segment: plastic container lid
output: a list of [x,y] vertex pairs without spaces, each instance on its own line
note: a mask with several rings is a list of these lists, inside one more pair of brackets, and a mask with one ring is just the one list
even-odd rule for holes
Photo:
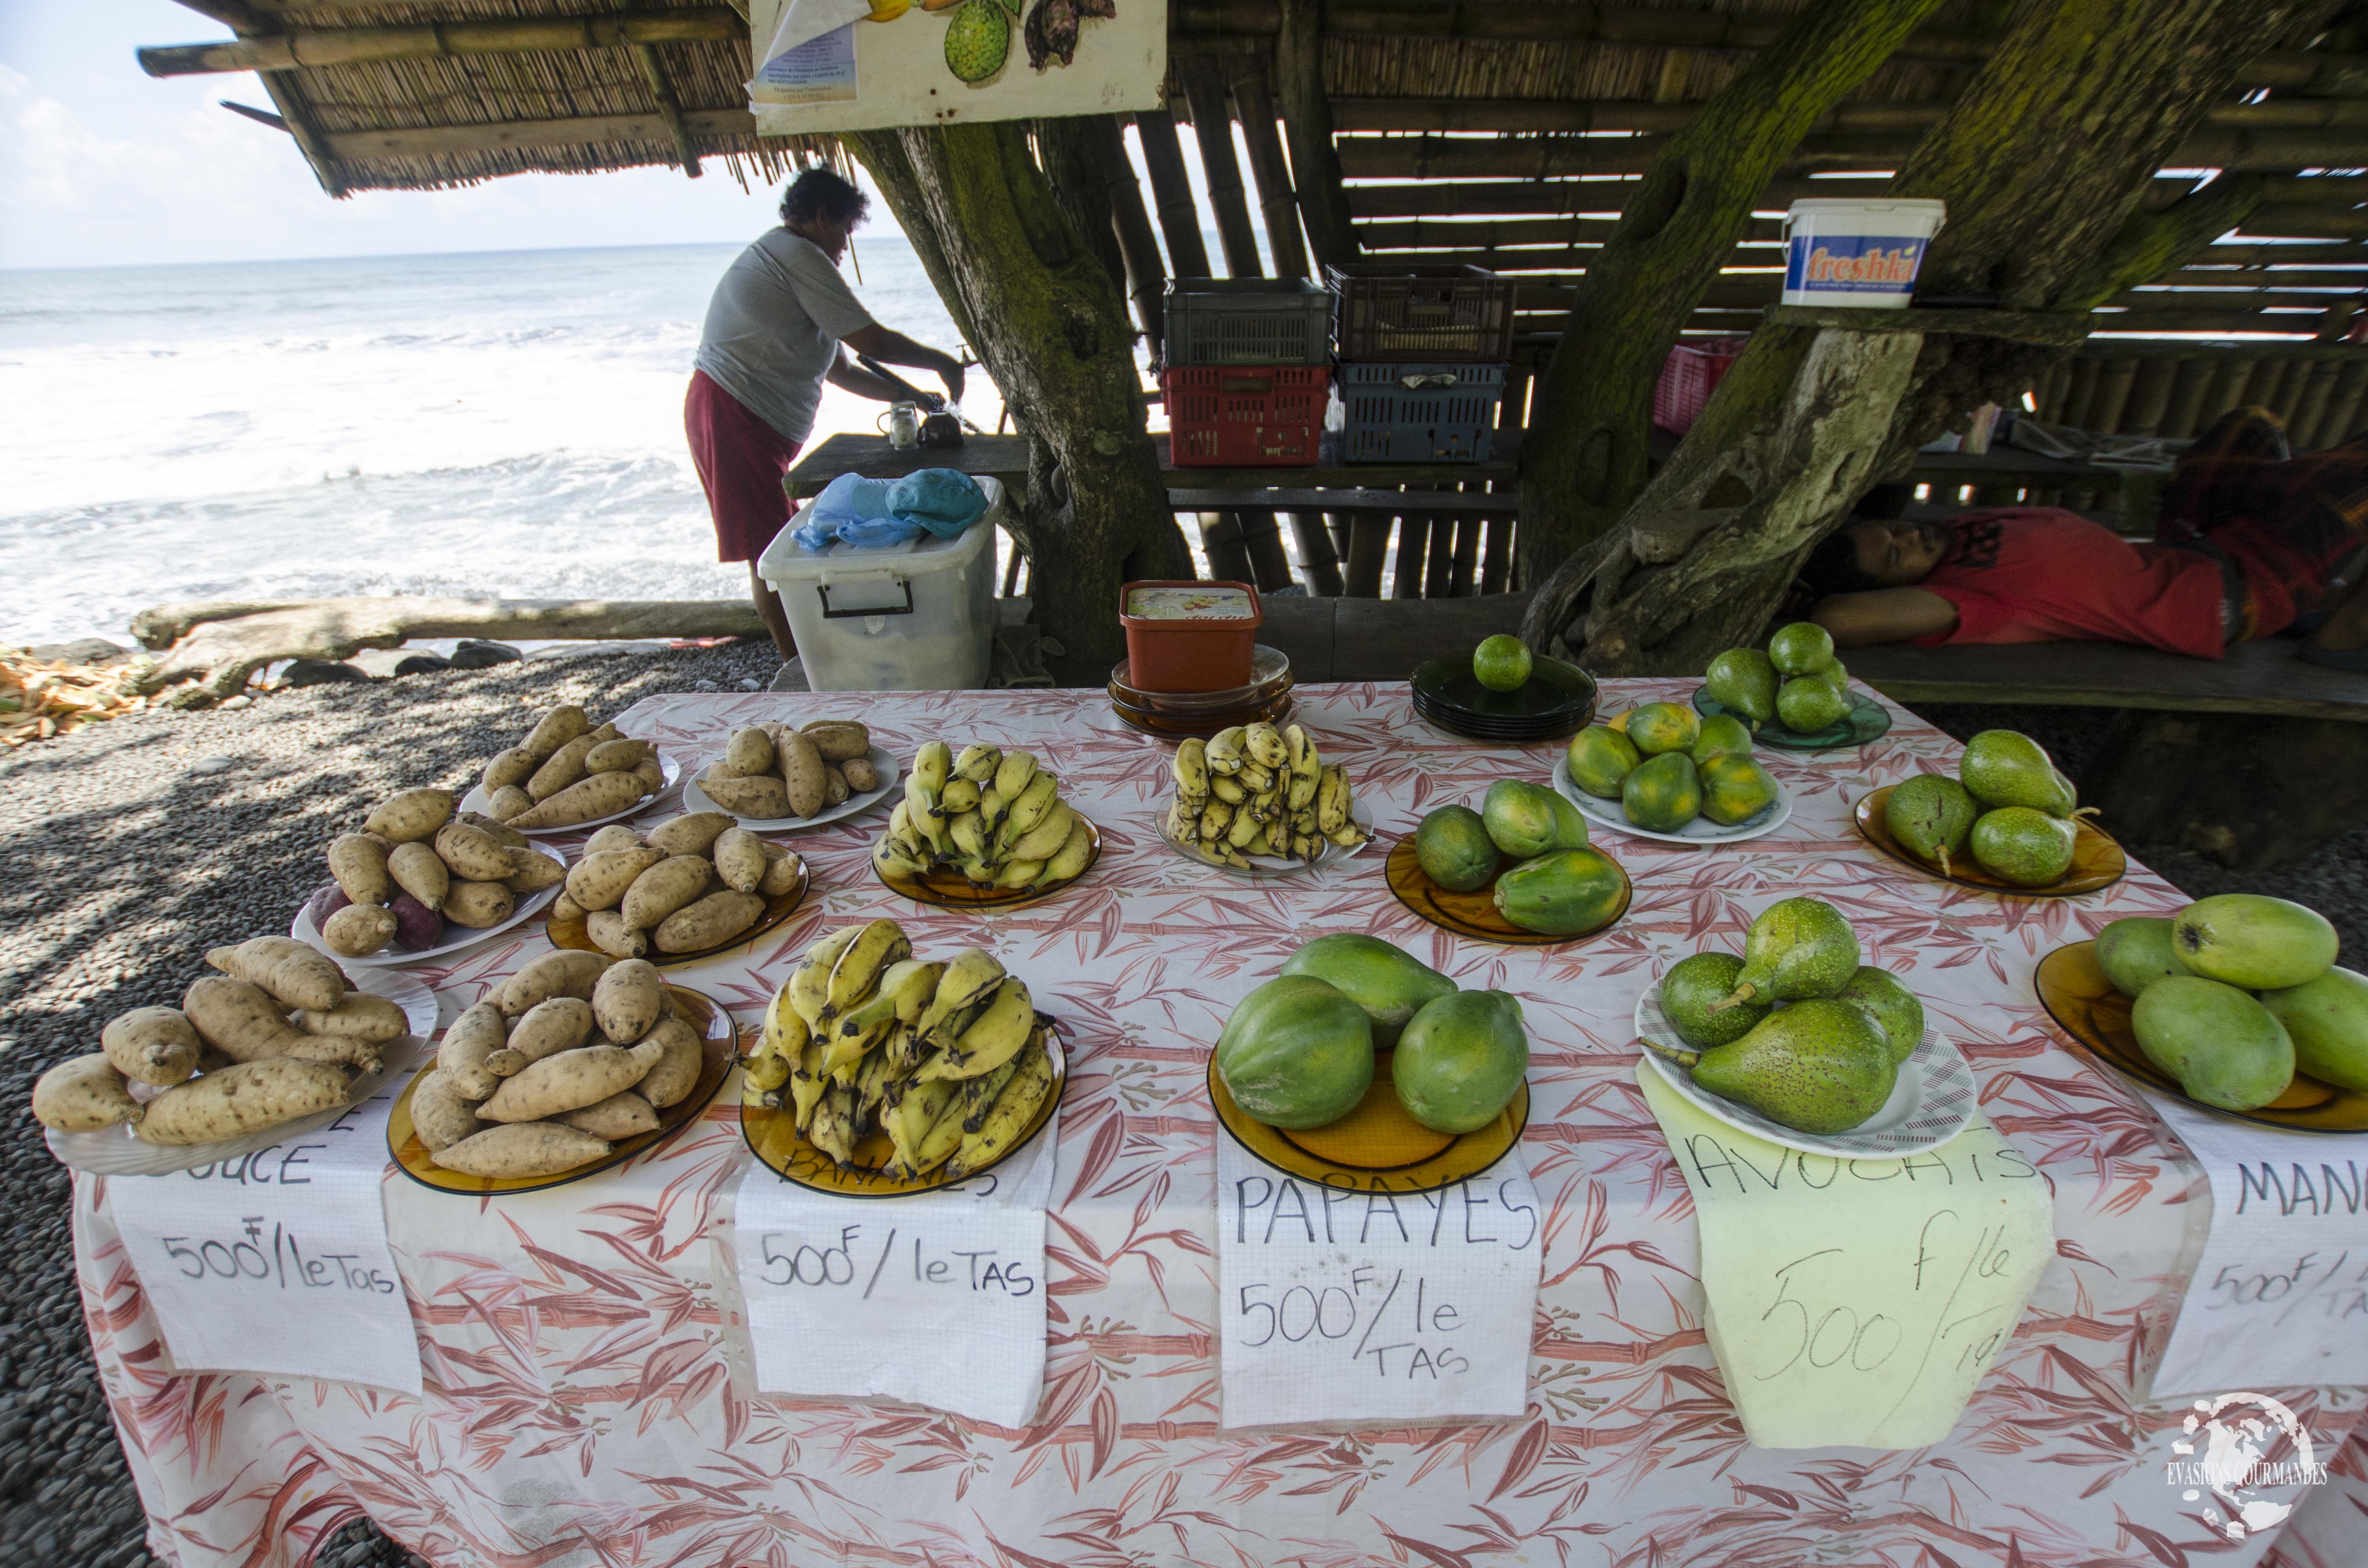
[[977,481],[987,498],[987,510],[979,519],[951,540],[928,534],[884,547],[860,547],[836,541],[819,552],[804,551],[794,540],[792,528],[785,526],[760,555],[758,574],[773,585],[842,578],[863,574],[888,574],[906,577],[965,568],[982,551],[990,551],[1005,494],[999,480],[981,475]]
[[1221,584],[1188,585],[1146,584],[1127,587],[1122,617],[1155,622],[1248,620],[1257,614],[1249,594],[1241,588]]

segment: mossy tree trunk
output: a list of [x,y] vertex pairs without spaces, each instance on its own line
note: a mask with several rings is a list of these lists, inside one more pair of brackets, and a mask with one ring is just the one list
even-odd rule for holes
[[[1995,300],[1997,315],[1971,313],[1922,338],[1905,378],[1811,382],[1811,331],[1763,326],[1669,464],[1674,476],[1717,471],[1723,482],[1695,492],[1657,483],[1607,534],[1564,560],[1541,584],[1523,631],[1534,646],[1549,649],[1583,611],[1585,631],[1570,652],[1600,674],[1693,673],[1718,649],[1756,639],[1808,550],[1844,518],[1870,483],[1906,464],[1916,449],[1983,402],[2009,402],[2079,340],[2079,314],[2127,280],[2207,243],[2259,199],[2248,182],[2218,182],[2159,210],[2141,205],[2157,167],[2259,51],[2302,42],[2338,7],[2333,0],[2066,0],[2030,6],[1943,120],[1909,157],[1891,193],[1947,201],[1950,220],[1924,262],[1920,293]],[[1799,474],[1717,463],[1720,446],[1767,445],[1819,396],[1868,443],[1871,460],[1839,466],[1805,506]],[[1712,516],[1676,520],[1689,507]],[[1525,474],[1523,531],[1530,528]]]
[[1117,595],[1127,579],[1193,576],[1190,554],[1168,508],[1132,353],[1133,335],[1110,234],[1107,198],[1083,172],[1095,166],[1060,122],[1037,127],[1059,187],[1038,164],[1028,124],[1008,122],[850,133],[842,136],[881,188],[956,322],[996,382],[1031,448],[1029,491],[1014,508],[1013,533],[1030,560],[1037,622],[1065,649],[1053,669],[1063,684],[1099,684],[1124,653]]

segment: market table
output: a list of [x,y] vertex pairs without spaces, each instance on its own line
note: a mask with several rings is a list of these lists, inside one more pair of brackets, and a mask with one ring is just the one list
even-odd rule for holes
[[[1797,803],[1776,835],[1704,853],[1602,834],[1636,884],[1626,917],[1592,939],[1543,949],[1478,946],[1421,922],[1387,892],[1382,852],[1426,810],[1551,767],[1554,747],[1484,749],[1417,721],[1403,686],[1304,687],[1297,714],[1375,811],[1383,840],[1347,863],[1283,881],[1240,881],[1184,859],[1156,839],[1151,816],[1168,790],[1166,747],[1122,727],[1092,691],[688,696],[645,699],[620,722],[689,762],[718,753],[734,725],[764,717],[861,716],[900,755],[930,737],[1031,748],[1103,832],[1103,857],[1085,881],[1041,903],[987,915],[912,906],[874,882],[866,859],[876,818],[800,835],[819,890],[791,923],[738,954],[676,972],[749,1022],[820,931],[882,915],[903,921],[919,951],[987,946],[1061,1018],[1073,1053],[1048,1227],[1048,1368],[1035,1424],[1007,1431],[914,1406],[756,1394],[730,1250],[734,1187],[747,1163],[733,1086],[673,1143],[591,1181],[489,1203],[431,1193],[389,1169],[382,1198],[424,1362],[426,1394],[246,1374],[176,1374],[113,1226],[105,1181],[75,1177],[75,1259],[98,1364],[160,1554],[182,1566],[302,1564],[323,1535],[360,1511],[440,1568],[782,1564],[1639,1562],[1909,1563],[2359,1561],[2358,1508],[2327,1487],[2309,1555],[2268,1555],[2270,1535],[2217,1540],[2164,1475],[2180,1414],[2133,1403],[2207,1219],[2194,1166],[2130,1088],[2062,1043],[2032,994],[2036,960],[2114,917],[2183,902],[2147,871],[2081,900],[1990,898],[1903,871],[1852,835],[1850,803],[1956,749],[1909,714],[1860,752],[1760,755]],[[1971,1059],[1989,1119],[2051,1182],[2059,1244],[2019,1327],[1946,1443],[1919,1451],[1756,1449],[1744,1440],[1702,1330],[1698,1245],[1687,1191],[1634,1078],[1631,1005],[1656,970],[1705,944],[1736,949],[1756,909],[1799,892],[1832,901]],[[1462,982],[1525,999],[1534,1103],[1522,1152],[1547,1215],[1525,1415],[1421,1426],[1223,1428],[1216,1358],[1213,1120],[1203,1080],[1208,1051],[1229,1007],[1312,935],[1345,928],[1387,937]],[[544,948],[529,936],[424,969],[450,1017]],[[2360,1414],[2356,1396],[2276,1389],[2331,1449]],[[1634,681],[1606,702],[1684,697],[1692,682]]]

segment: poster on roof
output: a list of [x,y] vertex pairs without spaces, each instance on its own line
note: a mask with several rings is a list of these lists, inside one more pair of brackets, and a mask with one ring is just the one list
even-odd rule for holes
[[777,136],[914,125],[1058,117],[1159,108],[1167,64],[1167,0],[752,0],[750,100],[759,133]]

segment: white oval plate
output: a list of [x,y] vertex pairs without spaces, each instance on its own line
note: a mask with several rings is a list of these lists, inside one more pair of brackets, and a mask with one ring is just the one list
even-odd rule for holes
[[[664,781],[659,790],[624,810],[578,824],[552,828],[519,828],[515,830],[530,838],[589,831],[604,824],[633,816],[651,809],[681,777],[681,765],[666,753],[657,753]],[[481,783],[474,786],[461,798],[457,810],[489,814],[489,797]]]
[[1604,800],[1579,790],[1570,777],[1566,756],[1555,764],[1553,782],[1557,791],[1573,803],[1592,824],[1606,827],[1622,835],[1691,846],[1747,840],[1770,833],[1784,824],[1793,812],[1793,798],[1780,780],[1776,784],[1778,795],[1776,801],[1743,823],[1723,827],[1701,814],[1676,834],[1645,830],[1628,822],[1618,802]]
[[1978,1088],[1968,1065],[1955,1045],[1928,1025],[1916,1051],[1899,1067],[1894,1093],[1873,1119],[1848,1132],[1827,1135],[1806,1133],[1782,1125],[1695,1085],[1690,1071],[1662,1053],[1693,1051],[1667,1021],[1659,1004],[1658,978],[1638,996],[1634,1021],[1645,1059],[1668,1085],[1699,1109],[1727,1125],[1788,1149],[1842,1159],[1900,1158],[1938,1148],[1953,1139],[1967,1124],[1977,1103]]
[[1161,830],[1156,819],[1151,827],[1152,835],[1176,854],[1196,864],[1235,877],[1266,878],[1303,874],[1320,868],[1339,864],[1356,857],[1373,841],[1373,815],[1362,801],[1351,799],[1349,819],[1367,835],[1364,842],[1351,849],[1326,841],[1326,850],[1310,862],[1270,856],[1247,856],[1247,871],[1228,864],[1208,861],[1177,845]]
[[385,1045],[381,1070],[353,1079],[347,1104],[235,1139],[202,1145],[164,1146],[140,1142],[130,1127],[114,1127],[90,1132],[65,1133],[45,1129],[45,1139],[54,1157],[72,1168],[103,1176],[163,1176],[248,1156],[325,1126],[391,1085],[402,1082],[438,1029],[438,1005],[434,994],[422,981],[400,972],[381,969],[347,971],[355,989],[385,997],[404,1008],[412,1034]]
[[[902,776],[894,756],[876,745],[869,750],[866,756],[879,775],[882,782],[872,790],[850,795],[848,800],[809,817],[761,819],[734,816],[739,825],[749,831],[762,833],[786,833],[811,829],[861,813],[885,799],[897,789]],[[688,813],[724,811],[702,791],[696,777],[684,786],[684,812]]]
[[495,926],[477,930],[446,920],[440,942],[424,950],[405,951],[391,947],[360,958],[334,953],[301,905],[291,921],[289,935],[327,955],[343,967],[372,970],[396,968],[457,953],[504,933],[528,920],[554,902],[564,881],[518,898],[512,915]]

